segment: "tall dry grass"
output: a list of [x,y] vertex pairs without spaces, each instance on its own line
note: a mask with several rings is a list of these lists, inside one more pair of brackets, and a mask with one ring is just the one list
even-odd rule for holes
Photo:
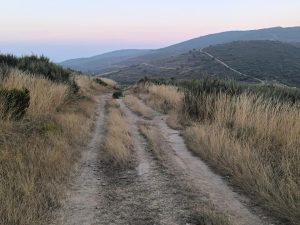
[[131,165],[134,159],[133,154],[133,141],[129,131],[129,125],[126,120],[126,119],[121,110],[119,104],[116,100],[112,100],[108,103],[107,108],[108,112],[107,123],[106,133],[104,141],[103,148],[106,154],[106,161],[110,162],[118,166],[124,167],[125,166]]
[[69,94],[69,86],[65,84],[54,83],[50,80],[32,75],[26,74],[18,70],[11,70],[6,79],[2,82],[2,87],[6,89],[20,89],[25,88],[29,90],[30,94],[30,105],[27,111],[29,115],[35,116],[40,115],[50,114],[56,111],[59,106],[63,104]]
[[[25,74],[15,70],[3,83],[4,88],[21,88],[25,87],[30,90],[31,101],[27,115],[22,120],[14,121],[10,120],[0,121],[0,224],[11,225],[24,225],[49,224],[51,211],[60,206],[60,203],[63,198],[65,184],[68,180],[69,174],[74,164],[80,156],[80,150],[87,141],[93,124],[93,119],[95,104],[90,98],[72,98],[65,101],[69,97],[68,86],[56,83],[53,83],[46,79]],[[60,107],[59,111],[55,110]]]
[[125,104],[134,112],[141,116],[142,116],[147,119],[151,119],[155,116],[154,115],[153,111],[143,104],[140,99],[133,95],[126,95],[124,99]]
[[178,88],[174,86],[162,85],[148,85],[144,87],[146,88],[146,90],[149,95],[149,99],[146,99],[147,104],[148,104],[157,110],[166,113],[170,111],[175,111],[177,110],[181,107],[182,101],[184,95],[182,92],[178,91]]
[[93,96],[98,93],[102,93],[108,91],[109,89],[109,87],[105,87],[101,85],[97,84],[97,82],[95,82],[94,78],[93,78],[89,76],[77,75],[79,76],[75,76],[75,81],[78,85],[80,87],[79,94],[85,96],[85,97],[89,97]]
[[225,94],[211,95],[208,94],[200,99],[198,104],[202,106],[201,120],[185,130],[184,136],[189,148],[213,165],[222,173],[230,176],[232,181],[248,193],[267,209],[291,223],[296,224],[300,221],[300,172],[299,168],[300,162],[300,109],[299,105],[292,105],[278,102],[274,103],[252,94],[243,94],[240,96],[230,96]]
[[118,86],[117,82],[111,79],[102,77],[101,78],[97,78],[99,79],[103,82],[109,86],[113,88],[117,88]]

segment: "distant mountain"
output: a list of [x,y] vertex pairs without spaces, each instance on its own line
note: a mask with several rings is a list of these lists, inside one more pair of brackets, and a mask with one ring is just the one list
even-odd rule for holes
[[284,42],[300,42],[300,27],[291,27],[289,28],[276,27],[272,28],[244,31],[231,31],[207,35],[173,45],[164,48],[153,50],[124,50],[116,51],[88,58],[75,59],[66,61],[61,63],[62,66],[77,70],[80,70],[84,72],[97,73],[103,73],[127,66],[135,65],[143,63],[148,63],[154,60],[163,59],[173,56],[177,56],[186,53],[191,50],[204,48],[213,45],[227,43],[235,41],[256,40],[274,40]]
[[213,34],[208,35],[200,37],[183,42],[153,51],[141,57],[146,60],[150,59],[154,59],[163,58],[185,53],[191,50],[195,49],[199,49],[213,45],[232,42],[235,41],[258,40],[269,40],[285,42],[300,42],[300,27],[292,27],[286,28],[278,27],[269,28],[256,30],[242,31],[230,31]]
[[[243,82],[249,82],[253,83],[261,80],[274,83],[281,83],[287,85],[300,87],[300,49],[291,44],[274,41],[237,41],[229,43],[216,45],[205,48],[202,50],[191,50],[188,52],[180,55],[158,60],[153,60],[148,63],[143,63],[126,67],[116,71],[106,74],[106,76],[123,83],[131,83],[136,81],[145,76],[152,77],[174,77],[178,79],[198,79],[207,75],[225,79],[232,79]],[[216,59],[220,59],[235,70],[230,69],[222,64]],[[210,53],[210,56],[204,52]]]
[[97,73],[105,71],[106,68],[114,69],[114,67],[118,68],[122,66],[121,62],[126,60],[130,58],[134,58],[151,52],[151,50],[143,49],[142,50],[136,49],[129,49],[125,50],[121,50],[110,52],[95,56],[86,58],[81,58],[68,60],[60,63],[63,67],[72,69],[77,70],[88,73]]

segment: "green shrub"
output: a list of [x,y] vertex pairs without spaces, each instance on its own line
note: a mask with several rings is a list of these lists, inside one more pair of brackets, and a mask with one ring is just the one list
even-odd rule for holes
[[151,83],[157,85],[165,85],[180,86],[180,82],[175,79],[177,78],[158,78],[154,79],[152,78],[148,78],[146,75],[145,77],[139,80],[138,83],[139,84],[144,84]]
[[103,79],[97,78],[96,77],[95,82],[103,86],[107,86],[109,85],[102,80]]
[[20,119],[25,115],[26,111],[26,110],[29,106],[30,102],[30,97],[29,92],[27,89],[19,90],[15,89],[11,90],[0,89],[0,112],[1,110],[0,116],[1,114],[2,119],[16,119],[16,120]]
[[47,58],[43,56],[34,56],[36,55],[28,56],[18,57],[11,55],[1,55],[0,53],[0,68],[8,67],[12,68],[16,68],[22,71],[37,75],[41,75],[52,81],[59,82],[69,83],[70,81],[70,77],[72,73],[72,71],[64,69],[64,68],[52,62]]
[[79,92],[80,88],[74,79],[70,80],[70,92],[74,94],[77,94]]
[[122,91],[118,90],[120,91],[115,91],[112,96],[113,96],[114,99],[119,99],[117,98],[123,97],[123,95]]

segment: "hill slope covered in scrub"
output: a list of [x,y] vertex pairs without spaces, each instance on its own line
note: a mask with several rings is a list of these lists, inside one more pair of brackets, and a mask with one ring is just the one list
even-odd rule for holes
[[78,70],[85,72],[96,73],[103,72],[108,68],[112,69],[115,67],[117,69],[122,66],[122,61],[124,61],[128,59],[137,57],[150,52],[152,50],[147,50],[129,49],[127,50],[121,50],[110,52],[95,56],[91,57],[84,58],[72,59],[60,63],[63,67]]
[[273,41],[243,41],[238,42],[211,46],[202,50],[221,60],[230,66],[241,72],[263,80],[273,81],[277,81],[284,84],[292,86],[300,86],[300,49],[290,44]]
[[[199,79],[207,75],[223,79],[230,79],[250,83],[258,83],[256,79],[260,79],[269,83],[280,83],[292,86],[300,86],[300,49],[290,44],[274,41],[240,41],[230,43],[211,46],[202,50],[194,50],[178,56],[160,60],[154,60],[150,62],[124,68],[106,75],[107,76],[120,82],[129,83],[135,82],[144,76],[153,77],[163,77],[168,78],[173,77],[177,79]],[[216,60],[216,58],[223,60],[225,63],[248,76],[243,75],[233,71]],[[203,52],[207,52],[216,57],[214,59]]]
[[185,41],[174,45],[159,49],[149,50],[124,50],[107,53],[99,56],[88,58],[70,60],[60,63],[65,67],[92,73],[103,73],[109,71],[114,71],[118,68],[148,62],[154,60],[158,60],[186,53],[191,50],[204,48],[213,45],[232,42],[234,41],[257,40],[274,40],[284,42],[300,42],[300,27],[292,27],[288,28],[276,27],[271,28],[243,31],[231,31],[212,34]]
[[17,57],[13,55],[6,55],[0,54],[0,70],[2,77],[10,68],[15,68],[28,73],[38,76],[42,76],[52,81],[59,82],[69,82],[71,75],[72,71],[65,69],[58,65],[52,62],[47,58],[43,56],[39,57],[34,55],[30,56]]

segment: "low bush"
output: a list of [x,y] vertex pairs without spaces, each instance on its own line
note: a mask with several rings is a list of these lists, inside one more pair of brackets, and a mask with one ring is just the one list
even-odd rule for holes
[[9,90],[4,89],[0,89],[0,115],[2,119],[20,119],[24,116],[26,111],[29,106],[30,102],[30,95],[28,89],[19,90],[15,89]]
[[122,91],[115,91],[112,96],[114,99],[119,99],[119,98],[123,97],[123,95]]
[[80,88],[79,86],[76,82],[74,78],[70,81],[70,92],[74,94],[77,94],[79,92]]
[[67,83],[70,82],[70,77],[72,73],[72,71],[64,69],[64,68],[52,62],[47,58],[43,56],[34,56],[36,55],[29,56],[17,57],[13,55],[6,55],[0,54],[0,67],[16,68],[22,71],[39,76],[43,76],[51,81]]
[[96,83],[97,83],[104,86],[108,86],[108,84],[103,81],[101,80],[103,79],[97,78],[95,79]]
[[65,102],[67,98],[70,94],[70,86],[66,84],[56,83],[42,77],[39,77],[27,74],[18,70],[11,70],[7,78],[3,81],[2,86],[3,88],[8,90],[17,89],[21,90],[21,89],[25,88],[29,90],[30,98],[30,104],[28,108],[27,113],[31,116],[44,115],[48,115],[52,113],[57,111],[58,107],[59,107]]

